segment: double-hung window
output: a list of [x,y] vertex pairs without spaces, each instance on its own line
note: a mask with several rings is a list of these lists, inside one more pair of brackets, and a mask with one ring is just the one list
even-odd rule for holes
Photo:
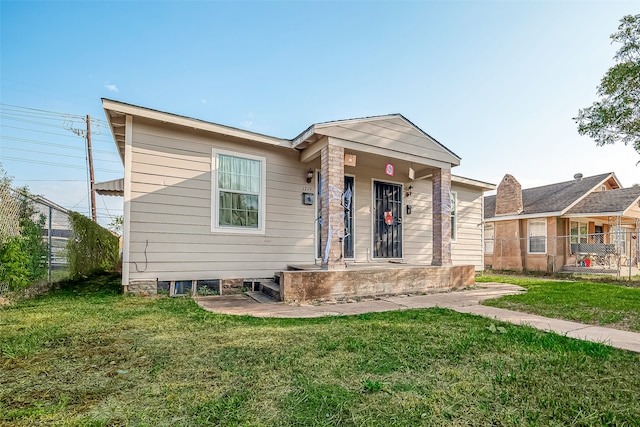
[[485,224],[484,229],[485,234],[484,239],[484,250],[485,254],[493,254],[494,250],[494,224]]
[[546,253],[546,218],[541,220],[528,220],[528,253]]
[[576,253],[578,244],[583,243],[587,243],[588,239],[588,227],[587,223],[575,221],[570,221],[570,235],[571,253]]
[[616,251],[622,255],[626,255],[626,248],[627,244],[626,237],[626,232],[625,228],[616,226],[612,227],[613,237],[613,241],[615,245]]
[[265,212],[265,158],[244,154],[240,154],[214,149],[212,157],[212,231],[219,232],[264,234]]

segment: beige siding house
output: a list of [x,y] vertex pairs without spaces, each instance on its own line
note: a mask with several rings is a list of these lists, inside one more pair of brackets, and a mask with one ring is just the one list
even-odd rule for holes
[[[217,282],[222,293],[225,283],[246,283],[256,278],[273,277],[274,272],[297,270],[340,271],[376,266],[439,267],[439,277],[459,277],[456,268],[465,267],[464,281],[469,282],[469,271],[483,269],[483,192],[496,188],[490,184],[451,175],[451,169],[460,164],[460,158],[399,114],[315,124],[291,141],[106,99],[102,103],[126,171],[123,184],[107,183],[103,191],[124,196],[123,286],[131,292],[153,292],[168,283],[173,294],[177,282],[187,282],[192,290],[200,283]],[[390,290],[384,286],[371,293]]]

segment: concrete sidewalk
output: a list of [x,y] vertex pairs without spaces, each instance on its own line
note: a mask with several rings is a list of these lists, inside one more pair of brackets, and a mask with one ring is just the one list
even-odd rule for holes
[[194,299],[205,310],[222,314],[243,315],[258,317],[293,318],[313,318],[327,316],[337,316],[418,308],[429,308],[438,307],[447,308],[463,313],[470,313],[520,325],[527,325],[545,331],[550,331],[573,338],[603,343],[618,348],[640,353],[640,333],[631,332],[589,325],[497,308],[479,305],[484,300],[525,292],[524,288],[513,285],[497,283],[481,283],[472,290],[411,296],[396,296],[349,303],[325,303],[318,305],[290,305],[280,302],[260,303],[244,295],[200,297]]

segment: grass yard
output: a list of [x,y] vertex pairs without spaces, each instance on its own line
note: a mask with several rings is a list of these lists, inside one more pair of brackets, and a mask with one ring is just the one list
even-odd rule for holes
[[485,305],[525,312],[555,318],[563,319],[624,330],[640,332],[640,288],[627,287],[614,284],[590,282],[585,280],[571,281],[563,281],[540,278],[526,278],[510,276],[484,276],[476,278],[476,282],[498,282],[515,284],[526,288],[528,292],[518,295],[507,296],[497,299],[485,301]]
[[118,294],[119,277],[102,276],[80,283],[70,283],[49,295],[0,309],[0,425],[22,426],[45,425],[80,426],[130,425],[135,426],[171,426],[244,425],[251,426],[510,425],[640,425],[640,355],[573,339],[442,309],[415,310],[315,319],[260,319],[219,315],[202,311],[191,299],[145,298]]

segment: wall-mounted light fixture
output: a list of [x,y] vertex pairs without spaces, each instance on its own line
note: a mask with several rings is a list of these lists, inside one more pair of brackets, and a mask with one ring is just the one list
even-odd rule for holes
[[311,183],[314,174],[312,169],[310,168],[307,172],[306,178],[306,182],[309,183]]
[[406,192],[405,196],[408,197],[410,197],[412,194],[413,186],[409,185]]

